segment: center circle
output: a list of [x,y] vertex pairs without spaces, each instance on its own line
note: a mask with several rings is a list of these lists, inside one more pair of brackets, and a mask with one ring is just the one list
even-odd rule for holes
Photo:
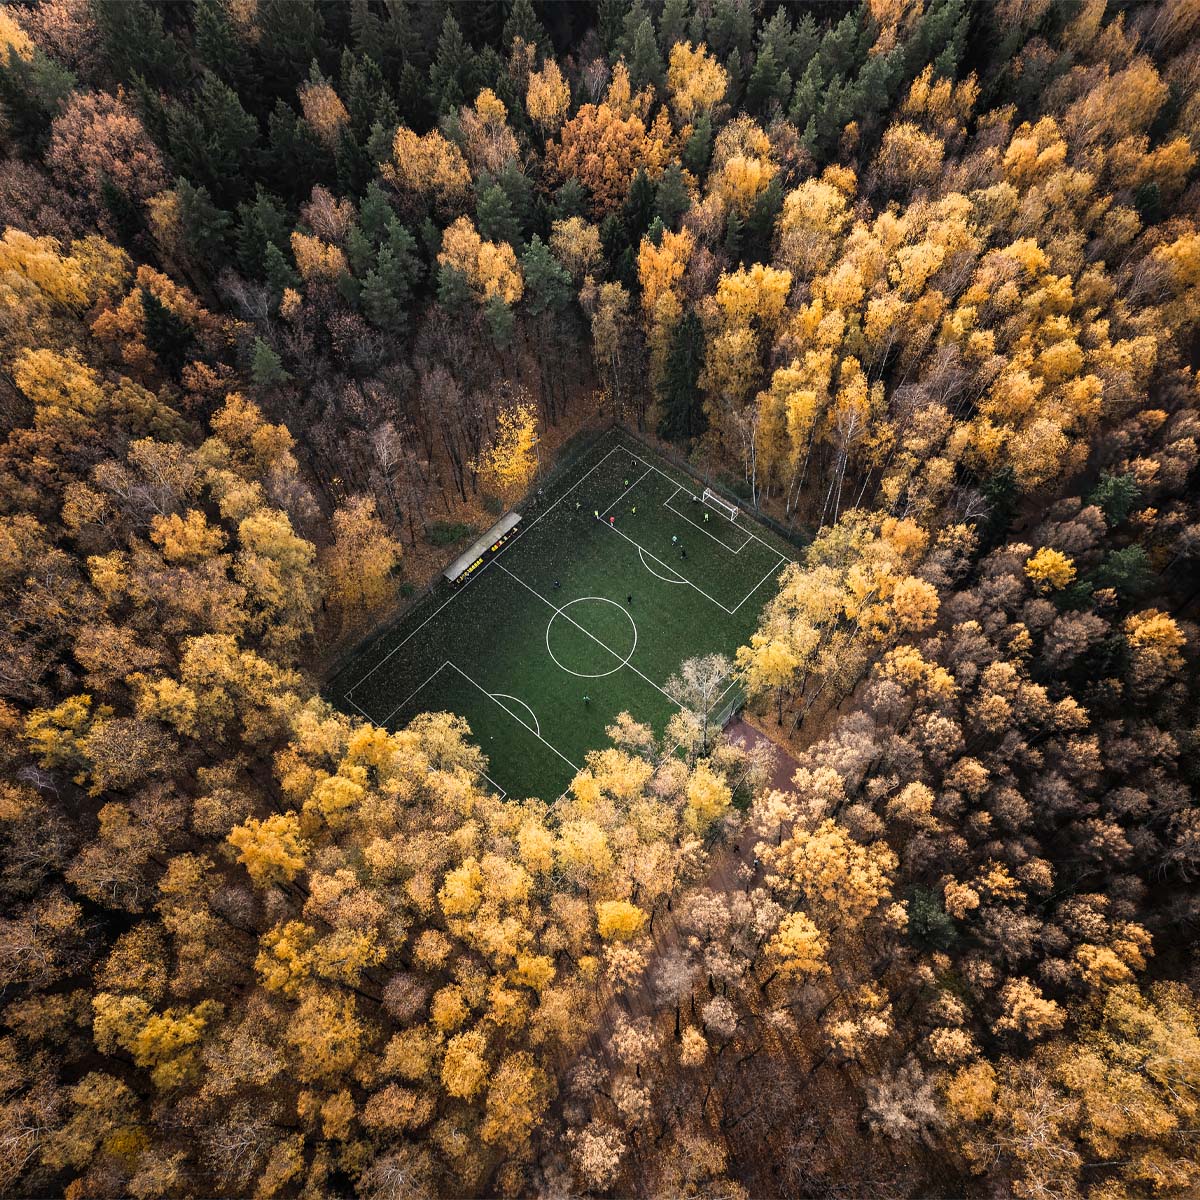
[[[615,673],[629,663],[636,649],[637,641],[637,627],[631,614],[621,604],[604,597],[588,596],[572,600],[558,609],[547,624],[546,633],[546,646],[548,654],[558,667],[568,673],[581,678],[601,678]],[[603,640],[583,628],[583,622],[567,613],[570,608],[582,604],[608,604],[620,611],[629,624],[632,639],[627,652],[621,657],[623,647],[610,646]],[[576,670],[566,665],[554,651],[551,641],[551,632],[555,627],[557,621],[560,631],[560,650],[564,649],[561,644],[561,638],[569,636],[576,645],[585,645],[595,654],[597,661],[606,661],[612,665],[607,669],[598,671]]]

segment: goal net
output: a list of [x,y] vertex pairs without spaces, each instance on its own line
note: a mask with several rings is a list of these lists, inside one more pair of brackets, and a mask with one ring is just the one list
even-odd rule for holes
[[739,511],[736,505],[722,497],[708,488],[705,488],[702,497],[703,504],[714,508],[728,518],[731,522],[736,521]]

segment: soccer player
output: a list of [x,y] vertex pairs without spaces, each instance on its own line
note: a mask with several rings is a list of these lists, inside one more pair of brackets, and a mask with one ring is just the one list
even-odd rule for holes
[[598,510],[594,510],[594,513],[595,519],[599,521],[600,519],[599,515]]
[[634,505],[631,509],[631,515],[636,515],[637,509],[636,505]]
[[581,502],[577,499],[575,502],[575,511],[579,511],[581,507]]
[[557,591],[560,587],[560,581],[556,578],[553,582],[553,586]]
[[623,481],[624,486],[627,488],[629,487],[629,480],[627,476]]
[[615,527],[615,515],[610,515],[609,519],[610,527]]
[[627,604],[632,607],[633,599],[632,594],[627,594]]
[[672,534],[672,544],[674,545],[678,544],[678,539],[677,535]]
[[687,557],[685,548],[681,546],[680,548],[681,554],[681,559],[686,559]]
[[590,706],[590,696],[587,694],[583,694],[583,702],[585,706]]
[[710,518],[710,513],[707,511],[705,511],[703,517],[704,523],[708,523]]

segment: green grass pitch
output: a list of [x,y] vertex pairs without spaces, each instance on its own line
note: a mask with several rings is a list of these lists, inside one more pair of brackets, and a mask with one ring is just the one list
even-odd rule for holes
[[[731,654],[750,637],[780,571],[794,554],[787,545],[739,512],[736,521],[692,498],[702,489],[641,446],[614,433],[594,446],[547,490],[540,504],[524,506],[520,534],[465,585],[441,581],[424,604],[362,647],[326,689],[333,703],[390,729],[401,727],[420,711],[451,711],[465,717],[488,760],[487,776],[502,794],[553,800],[564,792],[589,751],[607,744],[604,730],[623,709],[661,733],[677,706],[662,687],[685,658],[708,652]],[[732,679],[721,709],[735,697]]]

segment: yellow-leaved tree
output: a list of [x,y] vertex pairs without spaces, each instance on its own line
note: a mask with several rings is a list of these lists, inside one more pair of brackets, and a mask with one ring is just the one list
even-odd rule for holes
[[345,621],[362,612],[369,613],[384,608],[393,596],[392,575],[401,558],[402,548],[377,515],[374,500],[363,496],[348,499],[333,515],[334,543],[326,552],[324,565],[330,576],[330,596]]
[[472,469],[478,474],[481,484],[509,505],[526,490],[536,473],[538,465],[537,448],[539,440],[536,409],[531,402],[521,401],[499,414],[496,433],[489,445],[472,464]]

